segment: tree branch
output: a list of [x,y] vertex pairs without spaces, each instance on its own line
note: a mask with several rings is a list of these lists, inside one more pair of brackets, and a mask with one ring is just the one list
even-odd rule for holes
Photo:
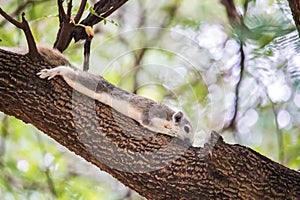
[[67,18],[71,18],[72,8],[73,4],[72,6],[72,0],[68,0],[67,3],[67,14],[65,14],[69,17]]
[[[243,40],[243,36],[239,36],[240,50],[240,70],[239,79],[235,88],[235,94],[234,109],[234,113],[232,118],[227,126],[223,128],[223,131],[227,129],[231,129],[235,130],[236,128],[236,120],[238,112],[239,106],[239,97],[241,84],[243,80],[243,78],[245,67],[245,53],[243,47],[244,43]],[[232,27],[241,30],[246,28],[243,21],[243,18],[237,11],[233,0],[223,0],[219,1],[225,6],[228,19]],[[247,13],[248,5],[248,0],[246,0],[244,4],[245,15]]]
[[239,99],[241,84],[243,80],[244,73],[245,67],[245,55],[243,47],[243,44],[240,44],[240,67],[239,78],[235,88],[235,92],[234,109],[234,113],[232,119],[231,119],[229,124],[227,128],[230,128],[234,130],[236,129],[236,120],[239,108]]
[[25,18],[25,13],[22,13],[22,22],[19,22],[14,19],[0,8],[0,15],[1,15],[8,21],[17,27],[17,28],[22,29],[25,34],[28,47],[29,50],[28,55],[33,59],[40,59],[40,55],[37,48],[35,41],[29,26],[28,23]]
[[[102,20],[110,15],[119,8],[127,2],[129,0],[99,0],[94,6],[93,8],[95,12],[96,12],[98,16],[93,15],[95,14],[90,13],[85,19],[80,22],[80,24],[87,26],[91,26],[92,27],[96,24],[102,21]],[[74,31],[74,38],[75,42],[79,41],[80,40],[85,39],[88,37],[84,30],[84,28],[80,26],[77,26]],[[100,16],[102,17],[97,17]]]
[[[67,15],[63,7],[63,2],[62,0],[57,0],[59,21],[60,23],[59,28],[55,42],[53,47],[61,52],[63,52],[69,45],[72,39],[73,33],[75,26],[75,24],[71,21],[70,16]],[[69,3],[68,6],[68,12],[71,11],[70,8]]]
[[237,11],[233,0],[220,0],[220,3],[224,5],[226,9],[226,11],[229,21],[233,27],[237,26],[241,26],[242,24],[241,16]]
[[[79,21],[84,11],[86,0],[82,1],[79,9],[73,21],[66,15],[62,5],[62,0],[58,0],[59,11],[60,27],[54,44],[54,48],[55,48],[62,52],[68,47],[73,37],[76,42],[80,40],[85,40],[89,37],[82,26],[75,26]],[[80,22],[81,25],[88,26],[92,26],[98,23],[110,15],[129,0],[99,0],[94,6],[95,11],[101,18],[98,17],[90,13],[84,20]]]
[[19,22],[14,19],[9,15],[1,9],[1,6],[0,9],[0,14],[8,21],[17,27],[17,28],[22,29],[24,28],[22,23]]
[[[300,195],[300,173],[278,164],[246,147],[227,144],[216,133],[212,133],[212,138],[203,148],[193,147],[188,147],[180,140],[166,135],[156,134],[144,128],[134,121],[113,110],[109,107],[74,91],[59,76],[50,81],[39,79],[36,75],[41,69],[55,66],[51,60],[44,59],[40,61],[34,61],[27,56],[9,52],[0,49],[0,111],[17,117],[25,122],[30,123],[69,149],[113,176],[126,185],[149,199],[208,199],[216,198],[247,199],[297,199]],[[96,78],[92,74],[90,78]]]
[[58,11],[59,15],[58,13],[60,24],[61,24],[65,22],[65,23],[68,22],[68,18],[67,20],[68,17],[65,12],[63,6],[63,2],[62,0],[58,0],[57,3],[58,7]]
[[75,24],[77,24],[81,18],[83,14],[87,0],[82,0],[78,11],[74,19]]

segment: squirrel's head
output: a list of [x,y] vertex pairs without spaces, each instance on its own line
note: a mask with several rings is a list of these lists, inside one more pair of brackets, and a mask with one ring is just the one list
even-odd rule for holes
[[174,113],[172,117],[173,125],[174,126],[173,129],[177,130],[178,137],[185,141],[187,141],[191,144],[193,144],[194,138],[194,132],[190,123],[188,119],[184,116],[183,112],[179,111],[178,111]]

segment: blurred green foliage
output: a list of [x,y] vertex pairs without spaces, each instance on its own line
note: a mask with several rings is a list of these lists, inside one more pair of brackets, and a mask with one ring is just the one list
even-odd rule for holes
[[[202,141],[202,132],[219,131],[228,142],[238,143],[249,146],[262,154],[291,168],[300,169],[300,95],[299,91],[300,69],[298,55],[300,48],[299,41],[288,5],[277,1],[249,1],[244,21],[246,29],[231,28],[225,9],[217,0],[192,0],[180,1],[176,0],[155,2],[146,0],[144,1],[130,1],[108,19],[113,20],[118,26],[108,20],[105,25],[101,23],[94,27],[96,34],[92,44],[91,73],[102,74],[106,79],[122,88],[170,105],[171,107],[183,109],[191,119],[193,126],[197,131],[197,141]],[[12,117],[1,115],[0,154],[0,199],[124,199],[142,199],[110,176],[92,166],[31,126],[27,125]],[[8,13],[13,13],[19,6],[26,4],[24,11],[29,22],[36,40],[39,44],[53,46],[58,28],[57,9],[55,1],[0,0],[1,7]],[[25,46],[26,42],[22,32],[7,22],[0,18],[0,45],[7,47]],[[235,89],[240,70],[240,45],[242,41],[246,59],[244,75],[240,87],[238,111],[235,129],[222,129],[229,124],[234,111]],[[81,69],[83,58],[82,42],[76,44],[72,43],[64,54]],[[244,7],[245,0],[240,0],[235,2],[239,11],[245,13]],[[12,16],[20,21],[20,13]],[[78,2],[72,7],[76,11],[79,7]],[[87,5],[85,15],[89,10]],[[142,55],[143,48],[147,49]],[[277,142],[281,139],[282,143]]]

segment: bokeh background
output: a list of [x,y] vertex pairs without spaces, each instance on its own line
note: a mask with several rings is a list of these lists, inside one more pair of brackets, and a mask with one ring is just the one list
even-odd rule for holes
[[[242,14],[244,26],[234,26],[230,23],[224,6],[217,0],[165,0],[153,2],[149,0],[137,1],[132,0],[128,2],[104,22],[100,23],[94,27],[95,35],[92,45],[90,73],[103,75],[107,80],[124,89],[169,105],[173,108],[183,110],[189,117],[196,132],[196,145],[201,146],[210,131],[217,130],[228,143],[237,143],[247,146],[277,162],[296,170],[300,169],[300,53],[299,35],[296,30],[288,3],[280,0],[235,0],[238,12]],[[40,132],[36,128],[17,119],[0,113],[0,199],[144,199],[120,183],[108,174],[99,170]],[[57,7],[55,1],[25,0],[0,0],[0,7],[19,21],[21,12],[25,12],[36,40],[42,46],[53,46],[58,28]],[[22,48],[27,45],[22,31],[0,18],[0,46]],[[63,54],[76,66],[82,69],[83,57],[83,42],[73,43]],[[86,15],[94,2],[90,1],[86,8]],[[75,12],[79,6],[79,2],[73,2]]]

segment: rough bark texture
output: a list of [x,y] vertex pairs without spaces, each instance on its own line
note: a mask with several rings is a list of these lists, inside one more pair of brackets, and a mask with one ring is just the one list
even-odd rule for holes
[[288,0],[290,8],[291,8],[292,13],[297,29],[300,36],[300,1],[298,0]]
[[295,199],[300,198],[300,173],[278,164],[246,147],[227,144],[217,134],[213,134],[210,142],[203,148],[187,147],[183,142],[165,135],[155,134],[141,127],[134,121],[125,117],[106,106],[74,91],[63,81],[61,77],[57,77],[50,81],[39,79],[35,74],[44,68],[54,67],[44,61],[34,62],[27,56],[8,52],[0,49],[0,111],[18,118],[35,126],[64,146],[115,177],[123,183],[149,199],[275,199]]

